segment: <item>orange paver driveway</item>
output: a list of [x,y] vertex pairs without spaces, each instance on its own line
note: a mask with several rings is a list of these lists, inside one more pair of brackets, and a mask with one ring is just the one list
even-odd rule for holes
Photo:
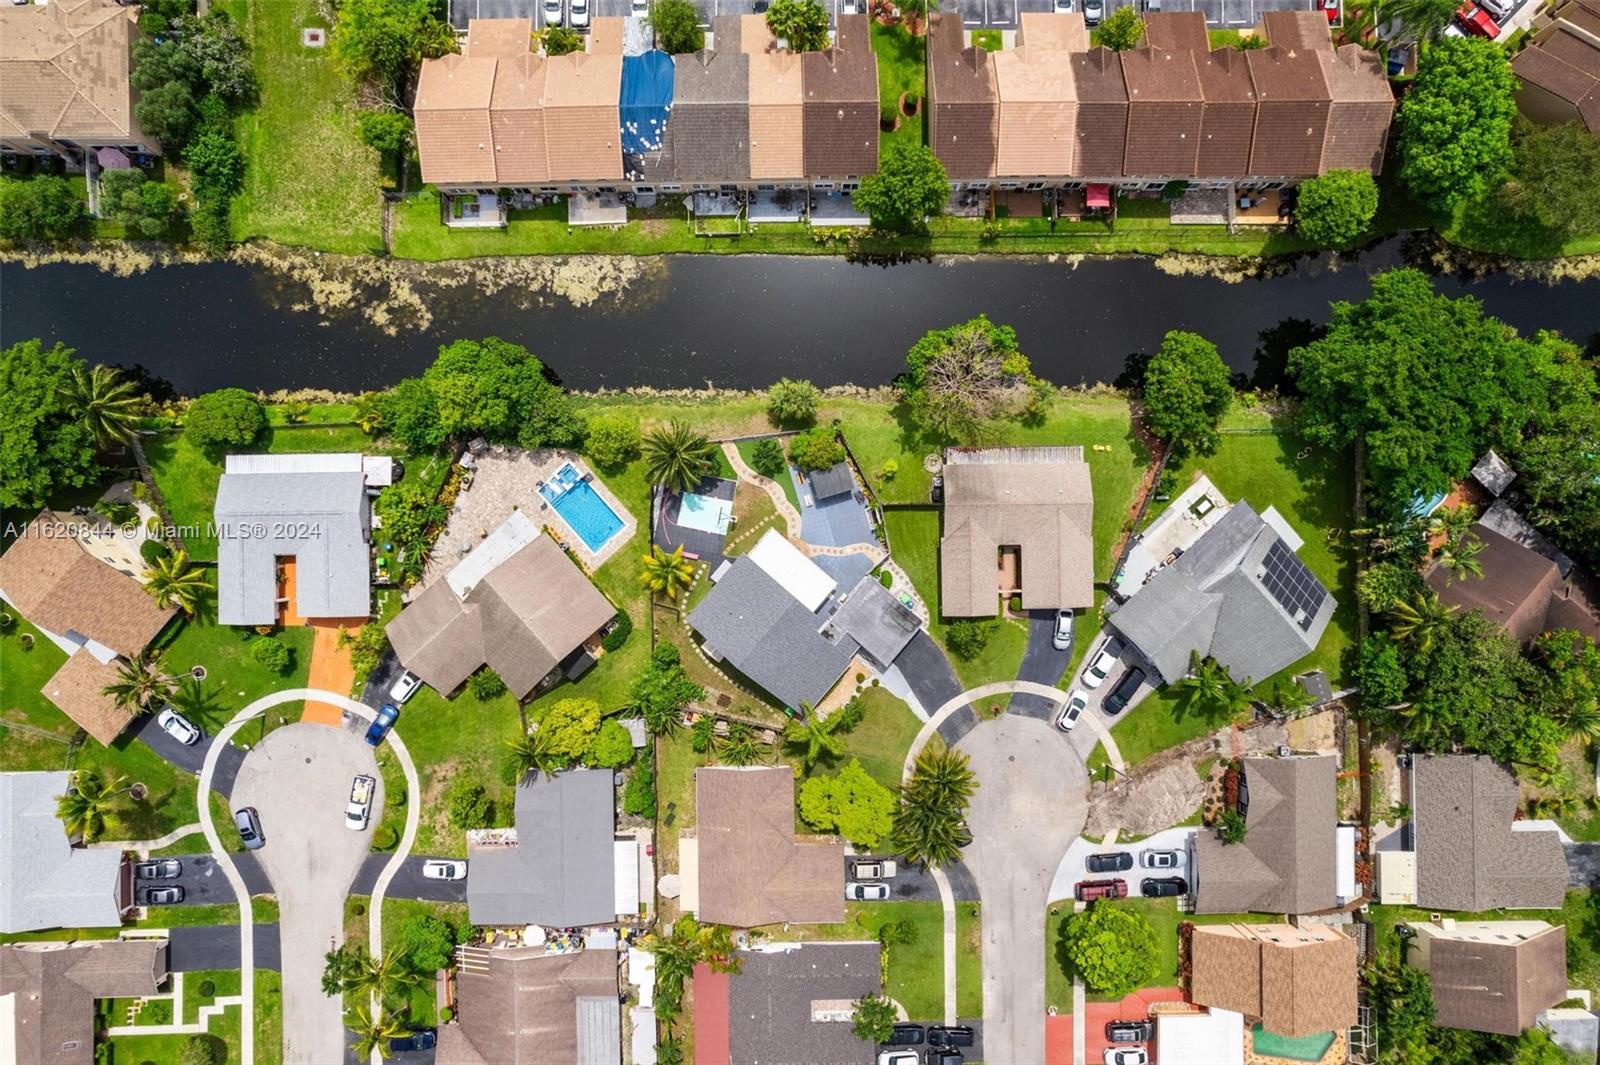
[[[305,626],[314,629],[314,639],[307,683],[309,687],[349,694],[354,682],[354,669],[348,649],[339,647],[338,634],[341,626],[353,635],[370,619],[364,617],[344,619],[303,619],[295,613],[296,591],[296,568],[294,559],[285,559],[284,564],[284,604],[281,623],[286,627]],[[338,727],[342,726],[342,710],[330,704],[307,700],[300,720]]]

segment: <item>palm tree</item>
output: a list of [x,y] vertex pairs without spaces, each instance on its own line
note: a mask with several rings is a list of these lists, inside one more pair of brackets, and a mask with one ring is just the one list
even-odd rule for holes
[[972,841],[965,819],[967,806],[978,785],[968,757],[959,751],[925,748],[917,757],[910,780],[901,788],[891,835],[897,848],[907,860],[925,866],[944,865],[958,859],[962,848]]
[[687,590],[693,582],[696,562],[684,556],[684,547],[680,544],[669,554],[658,545],[652,545],[649,551],[643,558],[640,579],[650,592],[670,600],[676,598],[679,592]]
[[842,737],[836,734],[837,722],[835,715],[825,719],[818,716],[809,706],[805,706],[803,718],[790,720],[784,728],[784,741],[786,745],[798,751],[803,771],[809,773],[824,754],[833,758],[839,757],[844,749]]
[[126,445],[138,432],[139,415],[137,411],[142,399],[135,385],[114,368],[99,364],[91,368],[78,362],[62,387],[62,394],[70,409],[93,435],[97,446],[103,450]]
[[1177,686],[1188,693],[1192,704],[1205,719],[1234,718],[1248,705],[1251,695],[1248,683],[1243,685],[1234,681],[1226,667],[1209,657],[1201,658],[1197,652],[1191,651],[1190,675],[1179,681]]
[[1457,580],[1465,580],[1469,575],[1481,579],[1483,575],[1483,566],[1479,556],[1485,545],[1481,538],[1469,532],[1461,532],[1450,536],[1439,551],[1439,562],[1449,570]]
[[359,428],[369,435],[375,434],[385,424],[381,403],[381,393],[367,392],[361,394],[356,400],[354,418]]
[[690,732],[691,747],[697,754],[709,754],[718,744],[718,737],[716,733],[716,719],[708,714],[702,714],[696,718],[691,727]]
[[1600,706],[1592,702],[1584,703],[1573,702],[1558,705],[1554,717],[1571,736],[1579,737],[1588,745],[1600,740]]
[[727,765],[737,767],[748,766],[761,760],[761,751],[754,728],[745,722],[736,721],[730,723],[727,734],[721,741],[718,754],[719,760]]
[[354,1011],[354,1019],[349,1028],[357,1036],[351,1045],[360,1060],[368,1060],[373,1052],[377,1051],[381,1058],[386,1059],[390,1057],[389,1040],[407,1035],[407,1029],[395,1018],[387,1014],[380,1008],[375,1015],[363,1007],[357,1007]]
[[192,720],[201,722],[221,717],[224,708],[219,700],[220,686],[207,687],[205,682],[191,675],[186,675],[179,682],[176,688],[168,697],[171,704]]
[[117,707],[137,713],[149,712],[153,704],[170,698],[173,692],[172,679],[159,669],[157,663],[142,653],[119,663],[117,679],[102,689],[102,694],[113,699]]
[[705,436],[695,431],[686,423],[674,420],[666,428],[653,430],[644,437],[642,451],[646,464],[646,473],[651,483],[679,493],[692,491],[713,468],[712,445]]
[[524,734],[516,739],[506,741],[507,747],[511,750],[518,781],[530,773],[552,775],[558,769],[563,767],[563,759],[554,753],[548,734],[542,728],[529,734]]
[[180,550],[170,556],[158,557],[148,562],[145,577],[145,589],[153,596],[160,607],[165,608],[175,604],[188,616],[193,616],[205,594],[211,590],[212,586],[203,569],[190,564],[186,551]]
[[416,986],[421,982],[421,976],[411,964],[409,956],[397,945],[388,949],[380,955],[374,955],[366,951],[361,952],[346,985],[346,990],[360,994],[376,994],[381,998],[396,990]]
[[1390,0],[1377,15],[1380,33],[1387,29],[1386,37],[1392,42],[1414,39],[1422,46],[1439,39],[1450,25],[1459,6],[1454,0]]
[[1409,600],[1399,600],[1389,609],[1393,619],[1391,628],[1395,638],[1413,643],[1419,653],[1430,650],[1437,636],[1449,622],[1456,608],[1443,602],[1432,591],[1426,591]]
[[1563,790],[1550,795],[1535,798],[1530,803],[1530,812],[1539,818],[1559,819],[1568,817],[1576,813],[1580,804],[1578,797],[1571,790]]
[[68,792],[58,798],[58,814],[69,836],[81,836],[85,842],[94,842],[104,829],[105,817],[122,791],[127,778],[116,774],[103,779],[96,771],[80,770],[73,774]]

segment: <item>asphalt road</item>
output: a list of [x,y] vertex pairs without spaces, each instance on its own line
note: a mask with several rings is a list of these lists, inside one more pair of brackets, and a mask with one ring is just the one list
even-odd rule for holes
[[[1054,646],[1055,611],[1029,611],[1028,639],[1025,652],[1018,674],[1018,679],[1057,687],[1071,660],[1074,645],[1071,640],[1065,650],[1057,650]],[[1048,722],[1056,715],[1060,704],[1038,695],[1019,693],[1012,696],[1010,712]]]
[[967,818],[974,838],[964,856],[979,889],[983,908],[984,1015],[989,1062],[1041,1062],[1044,1056],[1045,980],[1044,920],[1052,881],[1063,856],[1086,822],[1087,779],[1082,761],[1073,755],[1066,737],[1052,726],[1032,718],[1008,714],[974,729],[960,741],[960,749],[971,757],[978,784]]
[[[437,856],[413,855],[407,857],[400,870],[391,881],[385,893],[386,897],[449,902],[466,902],[466,880],[452,881],[427,880],[422,877],[423,864]],[[350,888],[350,894],[370,895],[379,874],[392,856],[389,852],[368,854]]]
[[944,653],[925,629],[919,630],[892,663],[900,670],[922,706],[930,716],[951,699],[961,694],[963,689]]
[[[185,972],[238,969],[240,965],[240,939],[238,926],[222,925],[175,927],[169,930],[169,948],[168,965],[171,970]],[[279,926],[275,924],[253,924],[255,968],[277,971],[281,969]]]
[[362,741],[360,732],[307,723],[294,723],[271,732],[248,755],[239,774],[234,799],[236,805],[254,805],[261,819],[265,846],[255,853],[278,891],[283,960],[283,1054],[286,1065],[320,1065],[343,1060],[345,1043],[341,999],[322,994],[323,955],[343,941],[344,900],[371,847],[371,829],[357,833],[344,827],[344,811],[354,775],[370,774],[379,780],[372,809],[383,810],[382,783],[372,749]]

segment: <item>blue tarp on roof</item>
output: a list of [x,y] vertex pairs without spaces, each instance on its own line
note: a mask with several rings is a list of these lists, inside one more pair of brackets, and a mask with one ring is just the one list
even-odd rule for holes
[[658,151],[664,146],[667,123],[673,100],[675,69],[671,57],[658,49],[636,56],[624,56],[623,61],[619,106],[622,151],[626,154],[642,154]]

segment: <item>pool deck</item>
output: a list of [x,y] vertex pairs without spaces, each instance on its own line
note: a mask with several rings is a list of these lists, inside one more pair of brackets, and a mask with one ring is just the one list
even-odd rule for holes
[[412,598],[449,570],[473,547],[508,518],[518,508],[571,550],[591,572],[621,550],[637,532],[637,518],[596,475],[589,483],[624,524],[597,553],[590,550],[579,535],[538,492],[539,481],[549,480],[562,465],[570,461],[583,473],[592,472],[576,453],[560,450],[527,451],[513,448],[493,448],[476,458],[471,486],[460,492],[421,580],[408,596]]

